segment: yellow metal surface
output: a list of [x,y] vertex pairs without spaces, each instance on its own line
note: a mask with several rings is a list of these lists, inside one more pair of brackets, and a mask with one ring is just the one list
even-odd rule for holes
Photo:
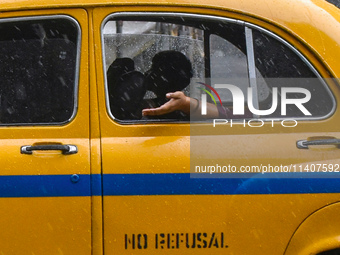
[[[104,234],[104,254],[271,254],[283,254],[288,243],[295,230],[308,215],[328,203],[338,201],[338,194],[272,195],[209,195],[119,196],[103,196]],[[97,59],[99,106],[102,142],[102,160],[103,174],[148,174],[189,173],[190,127],[186,124],[176,124],[120,125],[111,120],[106,111],[104,92],[104,82],[102,60],[98,55]],[[268,125],[259,130],[241,127],[233,128],[221,127],[214,130],[210,127],[202,125],[196,136],[210,141],[211,148],[207,146],[203,161],[233,162],[236,165],[283,164],[307,162],[313,162],[318,159],[333,163],[337,161],[340,155],[337,149],[326,150],[318,149],[309,152],[297,150],[295,142],[300,139],[318,136],[321,129],[324,135],[337,137],[338,112],[326,121],[310,122],[301,122],[294,132],[288,132],[282,126],[273,128]],[[275,16],[267,10],[264,16],[264,6],[253,5],[249,7],[245,2],[234,2],[228,4],[243,5],[242,13],[198,8],[128,7],[106,8],[97,8],[94,12],[95,45],[100,45],[100,24],[107,15],[114,12],[135,11],[161,12],[166,11],[216,15],[235,18],[254,23],[275,32],[293,44],[314,62],[317,58],[328,59],[326,54],[315,57],[315,52],[304,46],[303,40],[299,41],[293,38],[291,32],[303,36],[307,31],[298,23],[281,22],[289,31],[279,29],[271,22],[263,22]],[[315,64],[319,71],[327,78],[327,72],[321,64]],[[289,10],[285,16],[281,15],[279,19],[293,21]],[[245,15],[248,8],[255,8],[250,11],[258,15]],[[338,87],[330,83],[334,92],[338,92]],[[335,45],[332,39],[326,38],[329,44]],[[276,6],[274,12],[281,10]],[[273,150],[273,144],[279,145]],[[291,2],[295,9],[298,6]]]
[[[70,123],[62,125],[45,125],[0,127],[0,148],[2,152],[0,156],[1,166],[1,177],[6,178],[6,176],[24,180],[33,176],[35,180],[49,180],[53,180],[53,176],[58,177],[66,176],[64,183],[58,183],[67,186],[72,184],[70,177],[74,174],[85,176],[90,175],[89,118],[88,65],[88,19],[86,11],[79,9],[62,9],[58,10],[43,10],[12,12],[0,12],[0,18],[10,18],[38,16],[65,15],[72,17],[79,23],[82,35],[80,69],[79,76],[78,107],[76,115]],[[1,232],[0,254],[18,255],[23,254],[59,254],[91,254],[91,196],[85,196],[45,197],[44,185],[49,190],[58,190],[60,187],[47,187],[52,184],[38,182],[43,188],[30,197],[29,186],[24,197],[0,197],[0,204],[1,212],[0,216]],[[24,145],[40,145],[42,144],[72,144],[78,146],[78,153],[71,155],[64,155],[58,151],[36,151],[31,155],[20,154],[20,147]],[[25,191],[25,187],[18,186],[13,187]],[[90,181],[84,187],[90,190]]]
[[[82,52],[80,69],[79,108],[75,119],[70,123],[61,127],[45,126],[0,128],[2,175],[24,175],[113,174],[190,173],[190,124],[166,124],[120,125],[109,117],[106,109],[100,29],[103,21],[107,15],[116,12],[178,12],[211,15],[238,19],[255,24],[274,32],[292,44],[304,54],[324,77],[340,77],[340,49],[340,11],[333,6],[321,0],[309,1],[262,0],[260,5],[256,0],[233,1],[215,0],[156,1],[152,0],[102,1],[87,0],[83,1],[28,0],[12,1],[5,0],[0,3],[0,18],[62,14],[70,15],[79,21],[82,31]],[[296,229],[296,239],[292,239],[291,255],[303,250],[307,244],[300,237],[305,232],[321,224],[321,220],[314,221],[304,229],[297,229],[308,216],[326,205],[339,201],[339,194],[301,194],[267,195],[173,195],[151,196],[110,196],[78,197],[36,198],[0,198],[2,213],[0,222],[2,227],[0,254],[96,254],[140,254],[283,254]],[[333,148],[329,150],[317,149],[306,152],[296,149],[295,140],[318,136],[340,137],[338,132],[340,113],[336,112],[331,118],[322,121],[302,122],[292,132],[280,127],[272,128],[268,125],[259,130],[241,127],[234,128],[220,127],[212,132],[211,127],[202,124],[196,136],[213,142],[224,150],[204,155],[205,159],[226,161],[233,160],[234,164],[283,164],[320,161],[338,162],[340,152]],[[80,153],[66,157],[58,153],[35,153],[32,157],[18,153],[21,145],[42,143],[77,144]],[[330,82],[330,86],[339,102],[339,86]],[[337,228],[324,228],[330,232],[337,233]],[[314,235],[309,239],[316,242],[320,235]],[[338,209],[324,215],[333,217]],[[269,144],[279,144],[274,151]]]
[[[338,194],[308,194],[264,195],[255,194],[251,195],[209,195],[115,196],[103,196],[104,242],[104,254],[268,254],[283,254],[291,237],[302,221],[316,210],[325,205],[339,200]],[[120,125],[111,120],[106,111],[102,60],[99,54],[96,60],[102,144],[102,169],[104,176],[110,174],[150,174],[189,173],[190,129],[189,124],[166,124]],[[340,153],[335,147],[327,150],[317,148],[307,152],[296,149],[296,140],[319,136],[340,137],[337,129],[339,116],[337,111],[332,117],[324,121],[302,122],[293,130],[288,131],[283,127],[266,125],[260,129],[245,128],[241,126],[233,128],[221,127],[213,130],[209,125],[202,125],[195,134],[206,148],[206,153],[201,155],[204,162],[232,162],[236,166],[268,164],[276,165],[307,162],[318,162],[337,163]],[[319,24],[307,30],[304,25],[314,15],[304,13],[295,24],[293,17],[297,15],[293,10],[315,4],[308,2],[301,3],[290,2],[283,14],[283,4],[279,1],[258,5],[240,1],[226,4],[209,2],[209,4],[223,6],[224,12],[217,8],[196,8],[204,6],[202,2],[189,4],[185,7],[178,7],[177,2],[173,8],[140,6],[128,7],[103,7],[94,9],[94,22],[95,44],[100,45],[100,24],[109,13],[133,11],[194,13],[228,17],[253,23],[276,33],[288,41],[305,54],[323,76],[328,77],[328,70],[335,76],[340,72],[334,64],[334,59],[325,52],[328,48],[332,48],[335,55],[340,53],[333,50],[340,38],[329,31],[322,35],[323,46],[320,50],[319,31],[327,31]],[[337,100],[339,99],[339,88],[334,83],[329,82]],[[335,18],[326,13],[324,18],[330,21]],[[313,33],[314,40],[309,39],[307,48],[305,41]],[[338,26],[338,22],[331,21],[332,26]],[[319,59],[326,61],[326,65],[320,64]],[[325,6],[332,12],[337,12],[329,6]],[[297,35],[302,40],[296,40],[293,35]],[[333,69],[325,69],[329,64]]]
[[340,226],[340,207],[339,203],[336,203],[325,207],[319,210],[308,217],[299,227],[292,238],[285,254],[288,255],[298,254],[305,255],[317,254],[324,251],[329,250],[335,249],[339,248],[339,234],[338,230]]
[[[100,126],[98,108],[97,90],[96,75],[95,56],[95,52],[91,50],[89,55],[90,61],[90,68],[89,72],[90,82],[90,117],[90,130],[91,162],[91,174],[101,175],[101,151],[100,130]],[[103,211],[102,196],[92,196],[91,212],[92,230],[91,228],[92,244],[92,255],[103,255],[103,221],[102,223]],[[90,49],[94,49],[93,33],[89,33],[89,45]],[[89,21],[89,30],[93,32],[93,23]],[[88,13],[89,13],[89,20],[93,20],[92,11],[91,9]]]
[[49,254],[58,255],[91,254],[91,224],[90,209],[91,197],[54,197],[52,198],[0,198],[0,204],[1,212],[0,223],[2,227],[0,234],[1,245],[0,250],[0,254],[9,255],[19,254],[17,255],[34,254],[40,255]]
[[[315,207],[320,207],[327,203],[338,200],[338,194],[322,194],[316,195],[305,194],[301,195],[245,195],[223,196],[134,196],[104,197],[105,219],[105,237],[104,248],[105,254],[236,254],[283,254],[292,234],[300,223],[304,220]],[[317,234],[318,224],[322,224],[320,220],[314,227]],[[334,227],[327,229],[337,232]],[[296,251],[288,254],[301,254]],[[141,241],[138,247],[138,237]]]

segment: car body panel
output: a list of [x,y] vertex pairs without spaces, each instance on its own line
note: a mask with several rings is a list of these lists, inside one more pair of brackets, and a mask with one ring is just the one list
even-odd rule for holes
[[[1,217],[1,254],[91,254],[91,204],[90,163],[88,99],[88,58],[86,52],[88,45],[87,12],[81,9],[45,10],[21,12],[0,12],[0,18],[36,16],[66,15],[75,19],[79,22],[82,30],[80,72],[78,98],[76,107],[77,113],[70,123],[53,125],[39,125],[24,126],[16,125],[0,127],[1,147],[1,195],[0,202],[2,210]],[[59,151],[36,151],[29,155],[20,153],[21,146],[28,145],[43,145],[46,144],[73,144],[77,146],[78,153],[71,155],[64,155]],[[72,175],[79,176],[79,181],[72,181]]]
[[[189,179],[190,159],[190,126],[186,124],[120,124],[111,119],[106,110],[105,92],[103,86],[98,86],[102,145],[103,191],[104,254],[156,254],[161,252],[171,254],[283,254],[293,232],[306,217],[325,203],[332,203],[339,200],[338,194],[317,194],[337,192],[337,180],[331,185],[334,189],[324,187],[325,182],[309,181],[300,183],[296,180],[282,180],[278,182],[265,179],[236,180],[230,179],[219,180]],[[303,151],[296,148],[296,140],[322,136],[339,137],[337,126],[338,112],[329,118],[321,121],[301,121],[293,132],[279,126],[272,128],[268,122],[260,129],[254,129],[240,125],[232,128],[224,127],[213,128],[204,124],[195,130],[195,135],[202,139],[202,144],[207,147],[202,161],[210,160],[215,163],[230,162],[237,166],[263,164],[300,164],[308,162],[320,162],[337,163],[340,155],[336,148]],[[276,28],[270,23],[240,14],[207,9],[190,8],[134,7],[124,7],[114,8],[102,7],[94,9],[94,22],[96,29],[109,13],[128,13],[132,16],[134,11],[147,11],[151,13],[173,12],[216,15],[246,21],[274,31],[295,46],[313,60],[317,59],[311,51],[285,31]],[[104,84],[102,56],[97,56],[98,84]],[[338,102],[338,86],[332,81],[328,81]],[[95,44],[100,46],[100,31],[95,31]],[[317,69],[327,77],[327,70],[316,62]],[[261,145],[261,150],[256,149]]]
[[[335,203],[324,207],[314,213],[307,218],[299,227],[292,238],[288,246],[285,254],[316,254],[322,252],[326,250],[331,250],[339,248],[338,241],[338,236],[334,230],[338,229],[339,219],[339,203]],[[319,231],[315,231],[316,228]],[[327,222],[327,224],[323,223]]]
[[[294,246],[287,251],[301,251],[310,244],[301,238],[307,230],[298,227],[312,214],[325,206],[340,201],[338,179],[327,180],[221,179],[190,179],[190,138],[191,132],[189,123],[133,123],[129,125],[114,121],[107,111],[101,30],[104,18],[113,13],[181,13],[229,18],[246,22],[268,30],[284,39],[304,55],[324,78],[336,78],[340,76],[338,61],[340,57],[340,12],[332,5],[320,0],[308,1],[262,1],[260,5],[255,0],[239,1],[155,1],[151,0],[135,1],[35,1],[1,1],[0,6],[0,18],[33,16],[66,15],[72,16],[79,22],[82,32],[82,45],[79,80],[78,111],[72,122],[60,126],[0,127],[3,150],[1,158],[4,182],[19,183],[31,192],[14,187],[6,192],[4,187],[0,203],[4,213],[0,222],[5,230],[0,236],[3,241],[0,253],[9,254],[69,254],[283,254],[289,244]],[[199,123],[194,135],[200,138],[207,152],[201,159],[220,163],[232,161],[234,165],[287,164],[339,164],[340,153],[336,147],[299,150],[296,146],[297,140],[319,137],[340,137],[338,128],[340,113],[337,108],[334,114],[323,120],[303,120],[292,130],[278,125],[272,128],[268,122],[260,130],[240,125],[230,128],[222,126],[214,129],[208,125]],[[30,156],[20,154],[20,146],[41,143],[77,144],[78,154],[65,156],[57,152],[40,152]],[[334,249],[334,238],[338,233],[337,228],[324,228],[333,233],[323,243],[322,250]],[[336,102],[340,101],[340,89],[335,79],[326,81],[333,93]],[[80,175],[80,182],[73,184],[70,179],[73,174]],[[38,187],[30,186],[32,178],[39,183]],[[318,228],[320,220],[310,225]],[[318,248],[310,251],[319,252]]]

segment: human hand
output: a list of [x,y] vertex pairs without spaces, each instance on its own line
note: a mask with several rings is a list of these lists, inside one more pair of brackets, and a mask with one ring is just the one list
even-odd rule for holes
[[176,91],[176,92],[166,94],[166,97],[170,100],[164,104],[159,107],[155,108],[153,108],[143,109],[142,112],[143,116],[147,116],[162,115],[173,112],[174,111],[179,110],[187,114],[190,114],[190,98],[184,95],[184,93],[180,91]]

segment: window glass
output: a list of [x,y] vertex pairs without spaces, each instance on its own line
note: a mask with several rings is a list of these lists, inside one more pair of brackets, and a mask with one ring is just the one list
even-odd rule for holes
[[[272,88],[278,88],[278,102],[281,102],[281,95],[282,88],[287,88],[296,87],[308,90],[311,94],[311,99],[302,105],[312,114],[308,117],[322,117],[328,115],[332,110],[334,106],[334,100],[325,82],[317,76],[310,65],[304,59],[291,49],[284,43],[260,31],[253,29],[253,40],[255,64],[258,71],[257,76],[258,83],[264,83],[267,85],[269,94],[266,96],[267,100],[260,100],[259,109],[269,109],[272,104]],[[286,117],[306,117],[306,116],[295,104],[288,104],[286,111]],[[293,99],[306,98],[304,93],[290,93],[286,95],[288,99]],[[275,112],[267,117],[281,117],[281,104],[279,103]]]
[[0,24],[0,123],[5,125],[8,124],[36,124],[61,123],[70,120],[75,110],[74,97],[76,82],[77,49],[79,30],[77,24],[72,20],[62,17],[57,18],[2,20]]
[[[160,106],[166,101],[165,96],[166,93],[182,90],[189,96],[189,83],[198,80],[202,80],[204,73],[204,57],[203,30],[195,27],[179,24],[167,22],[135,21],[118,21],[114,20],[106,23],[103,30],[105,51],[105,61],[107,76],[109,107],[112,114],[116,119],[123,120],[139,120],[144,118],[141,114],[143,108],[147,108]],[[183,113],[175,112],[176,113],[156,117],[166,119],[188,119]]]
[[[311,112],[313,118],[327,116],[334,107],[334,100],[326,85],[317,75],[315,70],[300,55],[284,42],[258,30],[247,28],[243,24],[229,20],[204,18],[200,19],[193,17],[185,16],[181,17],[155,17],[147,21],[140,17],[128,17],[108,20],[104,25],[103,32],[105,70],[107,81],[107,89],[108,109],[114,118],[118,120],[146,120],[150,119],[183,120],[189,120],[189,116],[179,112],[165,115],[149,117],[142,116],[142,109],[160,106],[166,102],[165,93],[182,90],[186,95],[199,100],[205,99],[209,103],[214,103],[217,107],[217,97],[221,97],[222,112],[233,112],[234,97],[229,89],[215,89],[217,84],[228,84],[236,86],[243,92],[245,110],[243,115],[231,114],[230,118],[269,118],[305,117],[305,113],[295,104],[287,104],[286,113],[282,117],[281,100],[282,88],[291,87],[297,87],[305,89],[311,92],[313,98],[303,105]],[[259,116],[253,113],[248,105],[253,102],[256,110],[269,110],[273,104],[274,89],[278,88],[277,99],[277,107],[269,114]],[[303,99],[306,95],[299,92],[288,92],[286,99]],[[252,94],[252,102],[248,102],[248,91],[250,87],[255,90]]]
[[[211,83],[214,87],[215,84],[233,84],[238,86],[243,92],[245,95],[247,92],[247,88],[249,87],[248,74],[247,57],[245,52],[243,52],[229,41],[219,36],[212,34],[210,37],[210,47],[211,79]],[[232,103],[233,98],[229,90],[223,89],[216,89],[222,101],[226,105]],[[239,32],[243,33],[242,29]]]
[[[221,78],[228,78],[232,79],[240,75],[247,80],[247,66],[245,54],[245,40],[243,26],[223,21],[196,20],[182,17],[178,20],[166,18],[155,21],[145,21],[111,20],[106,23],[103,30],[105,63],[107,78],[109,109],[114,117],[119,120],[144,119],[141,115],[141,109],[158,106],[165,102],[161,97],[167,92],[182,90],[188,96],[199,98],[203,91],[198,88],[200,83],[209,83],[216,82]],[[180,116],[181,112],[158,117],[160,119],[185,119],[189,120],[189,116]],[[229,96],[222,93],[224,102]],[[171,80],[168,84],[172,83],[171,87],[164,84]],[[179,56],[178,52],[183,55],[187,60]],[[223,63],[227,58],[229,64]],[[230,63],[231,59],[238,63]],[[166,88],[161,91],[160,87]],[[196,89],[188,89],[193,87]]]

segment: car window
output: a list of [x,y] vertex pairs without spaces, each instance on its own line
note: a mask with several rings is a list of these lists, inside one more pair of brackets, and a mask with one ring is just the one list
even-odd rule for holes
[[[106,22],[103,27],[104,56],[105,72],[107,80],[107,91],[108,109],[114,119],[121,120],[140,120],[145,118],[141,116],[141,109],[160,106],[164,102],[163,98],[166,93],[181,90],[188,96],[199,98],[201,92],[198,88],[198,84],[214,77],[218,78],[224,71],[218,66],[224,59],[221,55],[225,56],[229,54],[228,50],[233,46],[233,55],[240,56],[241,66],[247,70],[244,54],[239,48],[245,49],[245,39],[242,25],[233,24],[223,21],[204,21],[196,19],[181,17],[176,19],[163,17],[152,20],[132,20],[128,17],[122,18],[113,18]],[[179,120],[189,120],[189,116],[176,112],[176,113],[155,117],[159,119],[174,121]],[[210,35],[222,38],[219,34],[231,36],[230,48],[222,46],[218,39],[209,40]],[[154,77],[155,70],[160,70],[159,79]],[[230,69],[229,75],[234,72],[233,65],[229,65]],[[192,85],[198,89],[191,90]]]
[[[227,34],[223,38],[214,34],[210,34],[211,86],[214,87],[218,84],[230,84],[238,87],[244,96],[244,114],[230,116],[230,118],[244,118],[248,119],[253,118],[277,119],[288,118],[321,118],[329,116],[333,112],[335,105],[335,100],[325,82],[310,63],[295,49],[282,39],[271,33],[259,28],[244,26],[244,32],[234,30],[232,34],[244,34],[244,37],[239,37],[238,41]],[[229,89],[216,89],[224,107],[233,111],[233,103],[236,99]],[[311,98],[300,106],[300,104],[290,103],[285,105],[285,109],[283,111],[281,102],[287,99],[293,102],[303,101],[310,92]],[[253,90],[251,102],[248,102],[249,87]],[[245,50],[242,44],[242,38],[245,38]],[[262,114],[256,114],[253,108],[259,111]],[[265,111],[269,111],[274,110],[269,114],[264,114]],[[273,104],[274,97],[279,103]],[[283,95],[284,90],[288,92]],[[297,87],[299,91],[294,91]]]
[[[335,103],[333,96],[327,86],[310,63],[288,43],[267,31],[253,26],[249,27],[244,23],[236,20],[210,18],[205,16],[200,19],[196,17],[188,15],[178,18],[165,16],[148,18],[113,15],[104,22],[102,35],[104,44],[104,70],[106,79],[107,103],[108,110],[112,117],[119,121],[164,119],[169,121],[190,120],[189,116],[179,112],[150,118],[142,117],[142,109],[159,106],[166,102],[165,93],[181,90],[188,96],[201,99],[203,94],[210,94],[206,101],[216,104],[217,100],[210,89],[215,88],[223,106],[232,110],[233,106],[233,94],[227,89],[216,87],[216,84],[231,84],[239,88],[244,94],[244,106],[247,112],[242,116],[231,115],[231,118],[247,118],[260,117],[255,114],[250,114],[248,107],[249,103],[260,112],[271,108],[274,96],[280,102],[282,89],[288,87],[296,87],[303,88],[311,92],[311,98],[305,106],[310,112],[313,118],[319,118],[329,116],[334,109]],[[290,117],[295,118],[306,117],[304,113],[294,104],[288,104],[284,118]],[[261,117],[281,118],[282,114],[279,104],[274,112]],[[296,92],[284,94],[291,99],[304,98],[305,94]],[[253,91],[252,101],[248,102],[247,92],[250,87]]]
[[18,125],[63,123],[71,119],[75,110],[75,88],[77,84],[76,74],[78,53],[79,37],[79,28],[76,22],[70,18],[62,16],[56,17],[8,19],[0,20],[0,123],[4,125],[10,124],[14,124]]
[[[272,104],[272,92],[274,87],[278,88],[278,101],[281,102],[281,92],[283,88],[302,88],[311,93],[311,99],[302,105],[309,111],[311,115],[307,117],[319,118],[327,115],[331,113],[335,105],[333,97],[329,89],[324,81],[318,74],[311,64],[301,55],[295,51],[283,40],[259,30],[252,28],[252,33],[254,52],[255,67],[257,71],[256,80],[258,84],[267,84],[261,89],[258,85],[258,92],[259,102],[258,109],[269,109]],[[306,117],[302,111],[293,104],[288,104],[285,117],[294,117],[292,118]],[[290,92],[286,97],[290,99],[298,99],[306,96],[302,93],[298,93]],[[276,111],[264,117],[282,117],[280,104],[279,103]],[[265,91],[265,95],[262,99],[261,96]]]
[[[159,106],[164,102],[165,93],[178,90],[182,90],[189,94],[189,84],[195,80],[201,80],[204,76],[204,57],[203,30],[195,27],[168,22],[111,20],[105,24],[103,33],[105,50],[104,54],[105,58],[105,70],[107,74],[107,78],[109,109],[114,117],[119,120],[127,120],[131,119],[138,120],[142,119],[141,112],[143,108],[147,108]],[[175,114],[162,117],[168,119],[186,119],[185,115],[181,113],[173,113]],[[163,74],[157,74],[158,70]],[[175,85],[171,88],[170,83]]]

